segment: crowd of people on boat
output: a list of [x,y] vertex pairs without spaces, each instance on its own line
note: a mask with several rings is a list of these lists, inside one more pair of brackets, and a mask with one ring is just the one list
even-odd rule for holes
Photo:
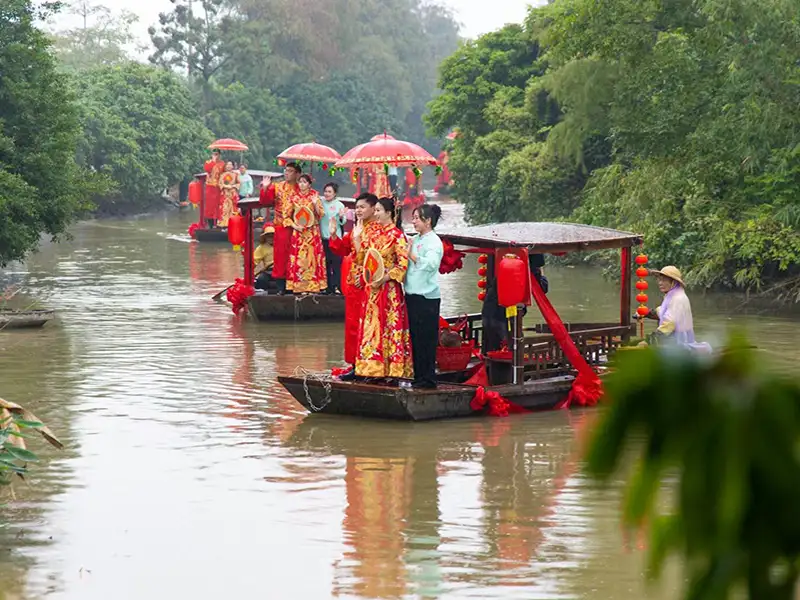
[[230,160],[226,161],[222,160],[219,150],[213,150],[211,159],[204,163],[204,170],[207,174],[205,184],[205,201],[203,218],[209,228],[227,228],[230,217],[238,211],[237,206],[240,198],[251,197],[254,192],[254,184],[246,163],[239,163]]
[[337,197],[338,188],[335,183],[326,183],[322,198],[313,190],[311,177],[295,162],[285,165],[283,181],[262,180],[259,204],[273,208],[274,220],[262,232],[254,256],[257,275],[256,288],[264,290],[274,289],[276,294],[345,294],[345,359],[352,368],[342,378],[395,383],[411,380],[414,387],[436,388],[435,366],[440,308],[439,268],[444,251],[442,242],[434,231],[442,211],[437,205],[424,204],[413,210],[412,223],[417,233],[410,242],[400,226],[400,211],[392,197],[382,197],[366,192],[356,197],[356,224],[350,232],[344,233],[345,206]]

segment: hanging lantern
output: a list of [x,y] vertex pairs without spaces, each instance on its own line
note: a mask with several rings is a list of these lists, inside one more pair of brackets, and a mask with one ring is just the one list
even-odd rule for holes
[[487,264],[488,262],[488,255],[486,254],[480,254],[478,258],[478,263],[483,264]]
[[[645,266],[649,260],[645,254],[639,254],[635,259],[635,263],[639,266],[636,270],[636,274],[639,279],[636,283],[636,288],[639,292],[636,297],[637,302],[639,302],[636,312],[639,317],[644,317],[648,315],[650,311],[646,304],[648,297],[645,291],[649,287],[647,282],[643,279],[649,275],[649,271]],[[639,329],[640,337],[644,338],[644,323],[642,319],[639,319]]]
[[486,289],[487,285],[487,280],[483,278],[477,282],[478,287],[482,289]]
[[486,277],[488,270],[486,266],[481,266],[478,270],[478,275],[482,277]]
[[233,246],[233,251],[240,251],[245,239],[245,219],[240,214],[236,213],[230,217],[228,224],[228,237],[229,241]]
[[505,307],[515,307],[519,304],[524,304],[526,299],[526,280],[528,275],[526,263],[521,258],[514,254],[506,254],[501,260],[497,266],[496,272],[498,295],[498,304]]
[[484,301],[486,296],[486,292],[485,291],[481,291],[478,295],[478,297],[479,301],[483,302]]
[[189,183],[188,190],[188,199],[190,203],[194,206],[198,205],[200,201],[202,192],[202,183],[198,180],[195,179]]

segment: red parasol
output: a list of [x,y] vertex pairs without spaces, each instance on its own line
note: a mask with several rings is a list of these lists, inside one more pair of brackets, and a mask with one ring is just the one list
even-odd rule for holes
[[310,143],[303,143],[294,145],[288,148],[278,155],[278,159],[291,160],[296,160],[312,162],[322,162],[332,164],[342,157],[335,149],[315,142]]
[[355,147],[348,151],[334,166],[339,167],[377,167],[386,164],[397,167],[424,166],[434,166],[439,164],[437,160],[425,150],[419,146],[410,142],[394,139],[383,133],[378,139]]
[[377,141],[383,139],[395,140],[396,138],[385,132],[382,134],[378,134],[372,137],[370,141]]
[[209,149],[236,151],[243,152],[249,149],[247,145],[237,140],[229,138],[225,138],[221,139],[218,139],[208,146]]

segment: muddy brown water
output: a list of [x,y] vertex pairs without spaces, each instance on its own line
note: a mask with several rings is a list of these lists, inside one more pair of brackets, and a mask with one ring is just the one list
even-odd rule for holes
[[[209,298],[239,275],[239,259],[227,245],[189,243],[185,231],[193,216],[183,213],[79,224],[71,241],[46,245],[25,263],[5,270],[2,281],[23,283],[25,303],[34,300],[58,310],[58,321],[37,332],[0,332],[0,394],[35,411],[68,445],[62,452],[31,441],[43,458],[26,484],[16,485],[17,501],[1,510],[9,525],[0,531],[0,599],[351,598],[658,599],[676,597],[681,582],[676,570],[652,590],[644,585],[642,540],[625,540],[619,525],[622,478],[604,491],[581,476],[577,442],[596,412],[557,412],[517,417],[415,424],[373,422],[308,415],[274,380],[299,366],[320,371],[340,363],[343,335],[339,324],[258,324],[234,318],[229,308]],[[770,310],[739,311],[740,297],[692,295],[699,335],[716,343],[730,324],[744,325],[775,369],[789,372],[799,359],[800,318]],[[565,319],[603,321],[618,318],[618,288],[591,268],[548,268],[552,301]],[[474,256],[463,271],[442,278],[444,312],[452,314],[478,310]],[[446,217],[458,221],[458,206],[447,206]]]

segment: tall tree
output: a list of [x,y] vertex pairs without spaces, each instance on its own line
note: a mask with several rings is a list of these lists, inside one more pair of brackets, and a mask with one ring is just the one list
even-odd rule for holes
[[170,0],[174,6],[172,12],[159,14],[159,27],[149,27],[149,32],[155,51],[150,59],[154,63],[170,68],[179,68],[184,69],[189,80],[199,84],[203,93],[203,113],[210,108],[211,80],[231,59],[231,54],[225,43],[227,38],[226,31],[232,18],[232,8],[223,0]]
[[0,7],[0,145],[0,266],[22,258],[37,247],[41,234],[60,235],[85,205],[86,194],[96,188],[96,179],[76,166],[74,157],[80,131],[77,110],[65,78],[57,72],[47,36],[34,26],[34,21],[47,18],[47,14],[35,8],[29,0],[5,0]]
[[62,65],[70,69],[81,70],[100,66],[118,64],[130,59],[130,50],[138,49],[132,28],[138,21],[138,16],[125,10],[115,14],[108,7],[85,0],[77,0],[69,4],[68,12],[80,18],[80,25],[74,28],[56,31],[52,36],[54,49]]

